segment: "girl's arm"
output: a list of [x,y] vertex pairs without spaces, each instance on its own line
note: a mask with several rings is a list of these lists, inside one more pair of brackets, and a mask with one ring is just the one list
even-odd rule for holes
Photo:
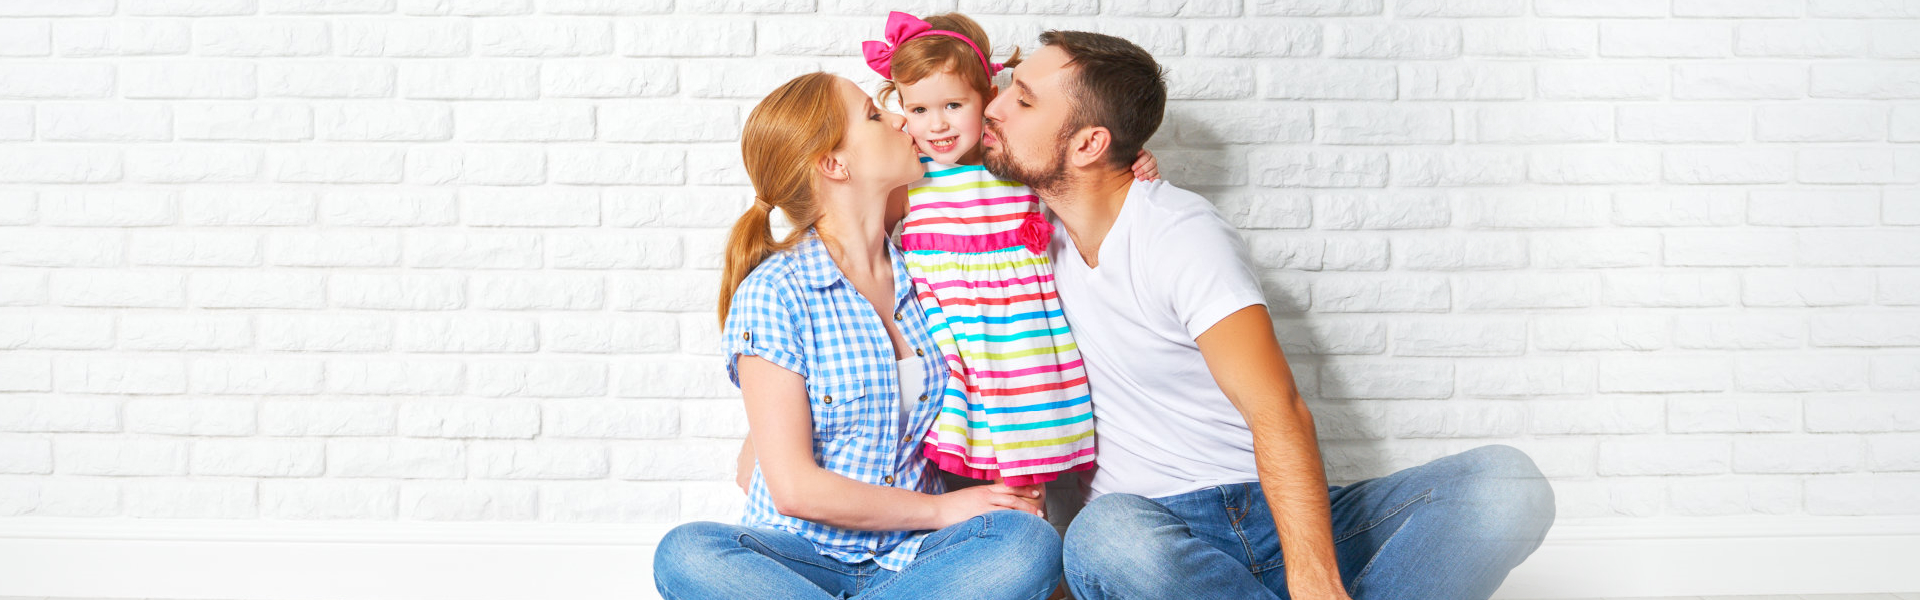
[[1028,503],[1004,485],[979,486],[941,495],[930,495],[898,488],[863,483],[825,469],[814,461],[811,415],[803,377],[757,356],[739,356],[737,366],[750,428],[749,438],[777,513],[845,529],[876,531],[924,530],[939,529],[994,510],[1009,509],[1037,513]]

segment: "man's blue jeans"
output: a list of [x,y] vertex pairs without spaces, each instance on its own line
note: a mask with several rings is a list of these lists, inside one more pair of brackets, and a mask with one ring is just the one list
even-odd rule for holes
[[979,516],[931,533],[913,561],[899,573],[880,568],[871,560],[851,565],[817,553],[811,542],[785,531],[703,522],[689,523],[671,530],[656,549],[654,573],[657,589],[665,600],[731,599],[944,598],[1042,600],[1058,586],[1061,569],[1060,538],[1053,527],[1036,516],[1004,509]]
[[[1486,600],[1509,573],[1539,546],[1555,516],[1552,490],[1531,459],[1513,447],[1496,445],[1478,448],[1380,478],[1329,488],[1333,535],[1341,581],[1354,600]],[[1283,558],[1273,518],[1258,482],[1217,487],[1156,499],[1126,494],[1108,494],[1091,501],[1072,522],[1064,541],[1065,576],[1078,600],[1130,598],[1214,598],[1257,599],[1289,598]]]

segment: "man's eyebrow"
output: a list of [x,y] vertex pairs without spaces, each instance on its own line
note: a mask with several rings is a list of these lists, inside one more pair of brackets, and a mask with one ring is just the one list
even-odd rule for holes
[[1030,97],[1034,96],[1032,89],[1024,82],[1016,79],[1013,83],[1022,90],[1023,94]]

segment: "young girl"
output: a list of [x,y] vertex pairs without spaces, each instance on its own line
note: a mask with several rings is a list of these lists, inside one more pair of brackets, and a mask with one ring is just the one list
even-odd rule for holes
[[[1011,487],[1038,486],[1064,473],[1094,468],[1095,440],[1086,372],[1059,304],[1046,251],[1052,229],[1035,195],[1023,184],[998,178],[981,167],[983,110],[999,89],[990,82],[1000,69],[1019,64],[1018,51],[1003,65],[988,61],[989,42],[979,24],[955,12],[922,20],[895,11],[888,18],[885,41],[864,43],[867,64],[887,79],[878,97],[883,105],[896,93],[927,175],[908,187],[907,210],[900,239],[908,270],[951,373],[933,429],[922,440],[923,453],[944,470],[965,477],[999,481]],[[1142,179],[1157,178],[1152,155],[1143,152],[1133,171]]]

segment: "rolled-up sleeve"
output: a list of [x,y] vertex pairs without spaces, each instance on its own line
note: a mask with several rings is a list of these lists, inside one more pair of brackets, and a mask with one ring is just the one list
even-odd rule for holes
[[738,360],[741,355],[757,356],[804,377],[808,375],[801,333],[807,325],[808,316],[797,303],[798,294],[789,279],[757,271],[749,275],[735,291],[723,328],[724,347],[730,380],[739,387]]

